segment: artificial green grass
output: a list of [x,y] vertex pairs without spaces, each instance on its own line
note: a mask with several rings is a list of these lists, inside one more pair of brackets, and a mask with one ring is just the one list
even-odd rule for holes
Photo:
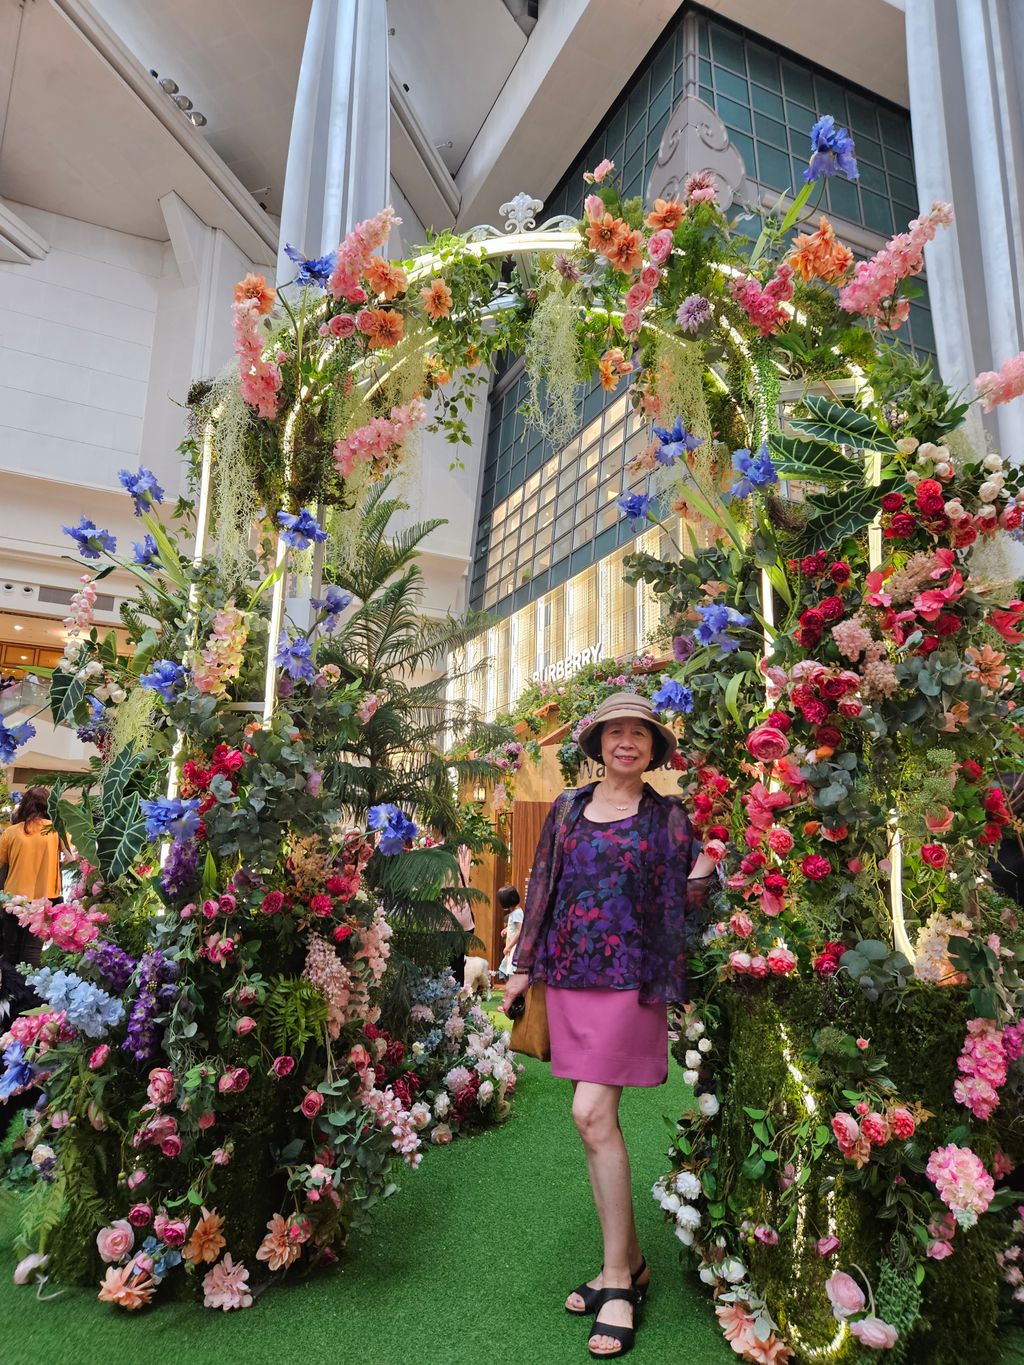
[[[499,1359],[512,1365],[550,1365],[589,1360],[585,1345],[590,1322],[565,1315],[561,1304],[571,1288],[597,1271],[601,1258],[599,1233],[589,1194],[582,1152],[569,1115],[570,1083],[552,1079],[547,1065],[527,1059],[514,1117],[501,1128],[428,1152],[419,1172],[404,1174],[401,1191],[376,1211],[371,1232],[356,1238],[338,1270],[270,1289],[247,1311],[224,1314],[158,1299],[152,1308],[131,1316],[98,1303],[90,1291],[73,1292],[45,1304],[11,1282],[13,1218],[0,1214],[0,1360],[5,1365],[78,1365],[93,1360],[121,1365],[151,1365],[172,1360],[194,1365],[406,1365],[467,1365]],[[674,1063],[667,1087],[625,1092],[622,1123],[634,1161],[634,1184],[641,1241],[652,1270],[652,1291],[644,1309],[633,1359],[655,1365],[714,1365],[737,1359],[719,1334],[709,1299],[691,1272],[681,1271],[677,1243],[648,1192],[661,1170],[668,1131],[663,1116],[678,1114],[688,1094]],[[1009,1343],[1003,1362],[1023,1359]]]

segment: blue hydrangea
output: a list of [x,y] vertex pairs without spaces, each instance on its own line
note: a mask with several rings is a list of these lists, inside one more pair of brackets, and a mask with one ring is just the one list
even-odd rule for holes
[[18,748],[35,736],[37,730],[28,722],[24,722],[9,729],[0,718],[0,765],[6,766],[12,762]]
[[696,606],[696,612],[702,618],[693,632],[693,638],[700,645],[706,647],[717,647],[722,654],[733,652],[739,648],[739,642],[726,633],[732,627],[746,627],[752,624],[753,618],[723,604],[714,603],[706,606]]
[[353,599],[352,594],[344,591],[334,586],[328,586],[325,590],[324,597],[320,599],[311,599],[311,604],[319,613],[325,613],[320,625],[324,633],[331,634],[337,629],[341,614],[351,603]]
[[804,180],[809,183],[821,178],[830,178],[838,172],[851,181],[859,179],[859,172],[854,153],[854,141],[847,129],[837,126],[832,115],[824,115],[815,122],[810,132],[811,158],[803,174]]
[[140,807],[146,820],[146,835],[152,841],[158,840],[165,834],[169,834],[175,839],[182,842],[194,837],[199,827],[200,817],[198,813],[199,799],[160,798],[153,800],[141,800]]
[[142,542],[132,542],[133,556],[133,562],[145,568],[154,568],[159,567],[159,552],[155,538],[147,532]]
[[124,1015],[124,1004],[93,984],[85,981],[75,973],[44,967],[26,978],[27,984],[56,1011],[65,1013],[69,1025],[77,1031],[92,1039],[104,1037],[110,1029],[120,1023]]
[[745,498],[751,495],[755,489],[761,489],[780,482],[772,461],[766,444],[762,444],[754,456],[749,449],[742,448],[733,452],[732,463],[734,469],[742,476],[730,487],[729,496],[739,498]]
[[311,286],[321,288],[325,287],[336,264],[336,254],[332,253],[318,258],[307,258],[296,248],[289,243],[283,248],[287,257],[300,267],[294,282],[300,288]]
[[661,685],[651,698],[652,704],[656,710],[667,713],[679,713],[688,714],[693,710],[694,700],[691,689],[664,674],[661,679]]
[[140,686],[157,692],[165,702],[172,703],[188,683],[185,669],[175,661],[164,659],[155,662],[150,672],[140,675]]
[[303,551],[313,542],[325,542],[328,537],[327,532],[320,528],[314,515],[306,508],[301,508],[298,514],[291,514],[282,510],[277,513],[277,522],[282,528],[282,537],[287,545]]
[[396,805],[388,803],[371,807],[368,813],[367,824],[369,829],[378,832],[379,836],[377,846],[379,852],[386,856],[392,856],[401,852],[407,842],[415,839],[418,833],[418,827]]
[[654,456],[661,465],[670,466],[687,453],[694,451],[703,443],[703,438],[698,438],[687,430],[681,417],[677,417],[671,430],[654,425],[653,432],[659,446]]
[[155,504],[163,502],[164,492],[152,471],[141,467],[134,475],[127,469],[120,470],[118,477],[122,486],[133,499],[135,515],[140,516]]
[[83,515],[78,525],[74,527],[63,526],[62,530],[75,541],[83,558],[92,559],[99,559],[102,551],[113,555],[116,551],[116,538],[107,531],[99,528],[89,519]]
[[618,498],[617,503],[624,515],[630,519],[635,530],[648,519],[649,514],[650,496],[642,494],[628,494]]
[[290,642],[286,634],[282,634],[278,643],[278,652],[275,656],[275,665],[294,681],[312,682],[316,676],[311,659],[311,645],[307,638],[301,636]]

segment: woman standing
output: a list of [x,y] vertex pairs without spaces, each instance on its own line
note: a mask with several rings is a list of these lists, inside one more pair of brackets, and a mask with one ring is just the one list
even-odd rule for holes
[[656,1086],[668,1079],[668,1001],[685,1002],[687,946],[699,938],[715,864],[701,852],[694,861],[692,829],[679,799],[661,796],[642,780],[645,771],[663,765],[676,750],[675,735],[657,720],[650,701],[627,692],[607,698],[578,738],[582,751],[605,768],[604,780],[561,795],[550,810],[539,841],[512,975],[503,1000],[505,1011],[532,981],[545,983],[553,1074],[573,1080],[573,1117],[585,1148],[591,1187],[604,1241],[603,1271],[569,1295],[565,1307],[573,1315],[596,1314],[589,1354],[601,1359],[626,1355],[635,1340],[635,1309],[649,1286],[649,1273],[639,1247],[634,1219],[629,1159],[617,1117],[623,1086]]

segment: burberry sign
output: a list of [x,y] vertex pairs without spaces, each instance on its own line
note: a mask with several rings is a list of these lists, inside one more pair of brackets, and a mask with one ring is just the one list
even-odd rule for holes
[[601,641],[584,650],[566,657],[548,665],[532,675],[532,682],[549,682],[562,680],[570,677],[581,668],[589,664],[598,662],[602,656],[602,646]]

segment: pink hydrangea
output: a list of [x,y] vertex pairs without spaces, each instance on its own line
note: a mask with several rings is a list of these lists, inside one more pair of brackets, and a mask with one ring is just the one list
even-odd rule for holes
[[992,1020],[977,1018],[969,1021],[967,1036],[957,1064],[960,1074],[952,1086],[956,1101],[970,1109],[976,1119],[988,1120],[999,1103],[999,1090],[1006,1083],[1008,1058],[1005,1043],[1006,1030],[1000,1030]]
[[983,409],[989,411],[996,406],[1010,401],[1024,394],[1024,351],[1004,362],[998,372],[980,372],[974,380],[974,386],[981,398]]
[[978,1156],[969,1148],[950,1144],[932,1151],[925,1171],[936,1188],[942,1201],[952,1212],[961,1227],[971,1227],[988,1207],[994,1194],[994,1182]]

